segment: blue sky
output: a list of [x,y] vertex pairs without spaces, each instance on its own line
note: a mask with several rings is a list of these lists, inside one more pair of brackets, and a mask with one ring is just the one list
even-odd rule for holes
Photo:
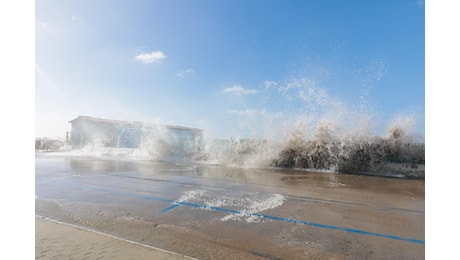
[[80,115],[134,121],[140,121],[202,128],[215,137],[245,137],[290,129],[294,122],[302,121],[314,126],[321,121],[332,121],[345,128],[360,124],[367,125],[372,132],[383,136],[392,122],[411,125],[414,132],[425,135],[425,3],[419,0],[377,1],[354,0],[346,1],[319,0],[285,1],[263,0],[243,1],[152,1],[78,1],[36,0],[35,5],[35,136],[63,137],[70,128],[68,121]]

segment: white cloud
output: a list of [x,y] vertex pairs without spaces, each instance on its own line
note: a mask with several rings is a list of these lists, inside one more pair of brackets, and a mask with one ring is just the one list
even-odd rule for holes
[[136,56],[135,57],[134,59],[147,64],[152,63],[161,63],[162,60],[166,59],[166,55],[161,51],[154,51],[150,53],[143,53]]
[[253,94],[259,93],[258,92],[258,91],[254,89],[246,89],[239,85],[234,85],[234,86],[227,88],[226,88],[222,91],[225,93],[230,93],[236,95]]
[[188,70],[184,70],[178,73],[177,76],[182,77],[182,78],[186,76],[188,74],[193,74],[195,71],[192,69],[186,69]]
[[273,87],[277,86],[278,84],[277,82],[273,81],[267,81],[269,80],[265,81],[264,82],[265,89],[266,87],[267,89]]

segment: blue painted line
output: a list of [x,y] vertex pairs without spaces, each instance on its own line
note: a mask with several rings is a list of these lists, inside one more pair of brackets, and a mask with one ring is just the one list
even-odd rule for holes
[[182,204],[176,203],[175,203],[170,206],[161,210],[160,212],[163,213],[171,210],[175,208],[180,206]]
[[249,213],[247,212],[228,209],[216,207],[208,207],[211,209],[217,211],[221,211],[244,215],[246,216],[259,217],[272,220],[305,225],[312,226],[316,227],[329,229],[349,232],[363,235],[367,235],[386,238],[403,241],[421,244],[425,244],[426,241],[412,238],[406,238],[393,235],[381,234],[383,233],[370,232],[362,230],[349,228],[345,228],[337,226],[323,224],[293,219],[286,218],[275,216],[253,213]]
[[79,184],[80,187],[85,186],[92,190],[100,191],[118,195],[123,195],[136,198],[152,200],[170,203],[174,204],[160,211],[161,212],[166,212],[171,210],[181,205],[186,206],[202,209],[206,209],[214,211],[223,212],[239,215],[250,216],[255,217],[259,217],[272,220],[284,222],[304,225],[328,229],[348,232],[357,234],[366,235],[385,238],[389,239],[421,244],[425,245],[425,241],[423,240],[411,238],[406,238],[398,236],[361,230],[330,225],[300,220],[286,218],[275,216],[248,212],[218,207],[210,206],[194,203],[185,202],[144,195],[130,193],[121,191],[117,191],[93,186],[91,185]]
[[421,244],[425,244],[425,241],[417,239],[400,237],[398,236],[366,231],[357,229],[347,228],[336,226],[299,220],[286,218],[275,216],[262,214],[252,213],[224,208],[219,207],[215,207],[185,202],[176,202],[177,204],[193,207],[204,209],[210,209],[210,210],[223,212],[246,216],[259,217],[266,219],[291,223],[312,226],[322,228],[342,231],[364,235],[367,235],[392,239],[397,240],[409,242]]

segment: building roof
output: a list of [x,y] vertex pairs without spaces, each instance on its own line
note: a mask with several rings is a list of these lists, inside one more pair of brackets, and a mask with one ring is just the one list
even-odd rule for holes
[[86,116],[78,116],[78,117],[74,119],[69,121],[69,123],[72,123],[82,121],[89,121],[103,123],[107,123],[123,125],[139,126],[154,127],[162,126],[170,129],[183,130],[190,130],[194,132],[200,132],[204,131],[202,129],[179,126],[168,125],[156,124],[142,122],[136,121],[127,121],[108,119],[97,118]]

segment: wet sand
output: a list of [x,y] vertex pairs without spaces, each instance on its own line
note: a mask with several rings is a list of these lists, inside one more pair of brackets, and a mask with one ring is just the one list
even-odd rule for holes
[[424,181],[326,173],[311,173],[291,170],[287,171],[231,168],[224,167],[142,161],[128,161],[36,155],[36,214],[63,222],[96,230],[103,233],[200,259],[295,259],[328,258],[341,259],[398,258],[423,259],[425,255],[424,235],[425,229],[425,196]]

